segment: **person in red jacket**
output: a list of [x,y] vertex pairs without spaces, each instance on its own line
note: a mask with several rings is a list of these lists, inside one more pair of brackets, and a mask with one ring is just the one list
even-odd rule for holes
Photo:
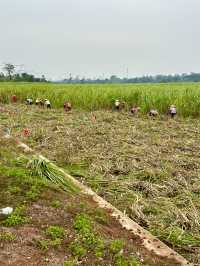
[[17,96],[16,95],[12,95],[11,97],[11,101],[14,103],[18,102],[17,101]]

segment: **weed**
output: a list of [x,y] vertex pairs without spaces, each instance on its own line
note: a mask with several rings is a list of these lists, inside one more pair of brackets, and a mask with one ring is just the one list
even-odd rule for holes
[[20,225],[28,222],[28,218],[24,215],[25,206],[20,206],[16,208],[13,213],[8,216],[3,223],[7,226],[10,227]]
[[98,240],[96,235],[93,233],[91,221],[89,217],[87,215],[83,214],[78,214],[75,219],[74,226],[75,229],[79,234],[82,240],[82,241],[87,248],[94,248]]
[[132,257],[125,258],[125,257],[121,255],[117,255],[116,257],[115,255],[115,265],[118,266],[141,266],[140,262],[136,258]]
[[12,241],[16,240],[16,235],[8,231],[4,232],[1,232],[0,235],[0,240],[3,241],[14,242]]
[[80,243],[76,242],[75,242],[70,245],[70,249],[73,255],[79,258],[80,258],[86,255],[87,251]]
[[77,265],[76,262],[78,261],[74,260],[67,260],[69,261],[65,261],[63,265],[64,266],[76,266]]
[[74,223],[74,227],[75,229],[78,233],[79,234],[80,240],[83,245],[87,250],[91,250],[97,257],[102,257],[105,251],[105,244],[103,240],[98,237],[98,235],[93,232],[92,224],[90,219],[87,215],[83,214],[78,214],[75,219]]
[[9,227],[20,225],[26,223],[27,220],[25,220],[27,219],[17,214],[12,214],[8,216],[4,222],[5,225]]
[[97,222],[101,224],[105,224],[108,223],[109,219],[109,218],[105,211],[99,208],[96,208],[95,211],[95,217],[94,217]]
[[8,191],[12,194],[19,194],[21,192],[21,188],[17,186],[10,186],[8,189]]
[[52,240],[50,244],[51,244],[52,247],[56,248],[60,247],[62,243],[62,239],[61,238],[57,238],[53,240]]
[[106,247],[105,242],[101,239],[97,239],[95,244],[94,251],[95,256],[99,257],[103,257],[103,256],[105,252]]
[[59,226],[49,226],[46,230],[46,235],[50,237],[53,240],[59,239],[57,238],[63,239],[65,232],[64,228],[63,228]]
[[62,207],[61,206],[61,202],[58,200],[54,200],[51,204],[52,207],[57,209],[58,208]]
[[124,246],[124,242],[121,240],[113,240],[110,244],[110,245],[109,249],[111,253],[116,254],[117,254],[122,250]]
[[33,185],[35,186],[32,186],[30,190],[27,192],[26,193],[26,197],[28,200],[32,200],[33,201],[37,199],[39,195],[40,191],[39,191],[37,186]]
[[92,227],[90,219],[87,215],[83,214],[78,214],[75,219],[74,223],[74,227],[77,232],[80,233],[88,232],[92,230]]
[[48,240],[42,239],[36,239],[38,240],[34,240],[36,244],[36,246],[38,246],[41,250],[46,251],[49,249],[49,245],[50,245]]

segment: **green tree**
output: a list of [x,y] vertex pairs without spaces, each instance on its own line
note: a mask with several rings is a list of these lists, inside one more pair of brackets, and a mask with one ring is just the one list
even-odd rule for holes
[[12,76],[15,70],[15,66],[13,64],[7,63],[6,63],[3,68],[5,72],[6,70],[7,74],[7,75],[10,81],[12,78]]

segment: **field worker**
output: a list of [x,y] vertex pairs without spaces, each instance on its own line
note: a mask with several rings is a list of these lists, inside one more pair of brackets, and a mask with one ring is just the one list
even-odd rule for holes
[[155,117],[159,115],[158,111],[155,109],[151,109],[149,112],[149,116]]
[[71,103],[69,102],[65,102],[64,105],[64,109],[66,112],[71,111],[72,107]]
[[39,98],[37,98],[35,102],[36,105],[42,107],[44,106],[44,104],[43,100],[42,100]]
[[26,104],[28,105],[32,105],[33,103],[33,99],[29,98],[26,99]]
[[124,109],[126,106],[126,102],[124,101],[123,100],[120,104],[120,109]]
[[42,99],[40,99],[39,105],[40,107],[44,107],[44,100]]
[[115,100],[115,108],[116,110],[120,110],[120,106],[121,104],[119,100]]
[[138,114],[139,110],[140,112],[140,107],[135,107],[137,106],[133,107],[132,106],[131,110],[130,110],[133,115]]
[[51,107],[51,104],[49,100],[47,99],[45,99],[44,104],[47,108],[48,109],[52,108]]
[[35,102],[36,105],[40,105],[41,100],[38,98],[37,98]]
[[177,113],[176,106],[175,105],[171,105],[169,109],[169,113],[171,116],[171,118],[174,118],[175,117]]
[[17,101],[17,96],[16,95],[12,95],[11,97],[11,101],[14,103],[18,102]]

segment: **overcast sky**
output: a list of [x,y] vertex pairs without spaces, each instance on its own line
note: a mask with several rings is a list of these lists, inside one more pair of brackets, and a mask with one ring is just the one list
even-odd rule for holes
[[127,76],[127,67],[129,76],[164,73],[200,72],[200,0],[0,0],[0,63],[9,62],[17,64],[24,64],[25,70],[40,74],[44,73],[47,77],[58,78],[67,77],[71,72],[73,76],[77,75],[90,77],[107,76],[114,74],[121,76]]

